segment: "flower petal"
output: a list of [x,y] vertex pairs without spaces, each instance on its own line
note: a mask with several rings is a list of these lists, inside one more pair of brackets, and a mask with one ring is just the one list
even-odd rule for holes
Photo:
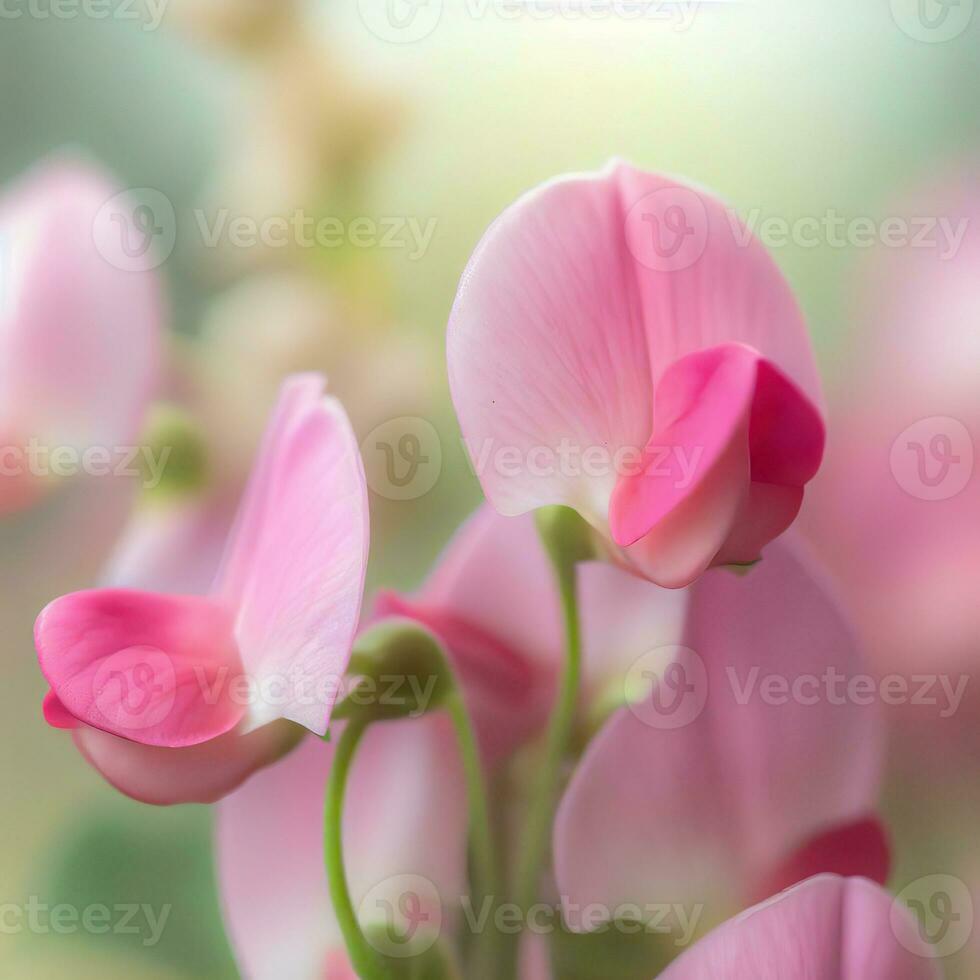
[[[42,166],[21,179],[0,206],[0,231],[11,253],[4,257],[6,282],[0,302],[0,428],[26,441],[33,437],[49,448],[64,446],[82,450],[92,445],[112,449],[134,440],[159,375],[161,303],[155,273],[119,268],[97,248],[93,232],[100,211],[118,192],[102,173],[75,162],[58,162]],[[116,207],[120,217],[133,209]]]
[[178,747],[199,744],[233,729],[244,712],[231,695],[240,668],[231,628],[231,614],[220,604],[197,597],[160,595],[129,590],[107,589],[74,593],[56,599],[43,610],[35,625],[35,640],[41,668],[62,708],[84,724],[147,745]]
[[[217,860],[226,926],[242,972],[254,980],[272,980],[277,977],[321,977],[326,962],[337,959],[344,946],[330,904],[323,864],[323,788],[333,757],[334,745],[310,738],[276,767],[263,771],[218,805]],[[351,770],[343,829],[348,876],[355,906],[385,895],[385,883],[402,875],[415,875],[430,883],[447,909],[455,905],[465,890],[467,817],[462,774],[453,736],[445,718],[437,714],[423,719],[382,723],[369,729]]]
[[250,708],[247,725],[250,729],[281,717],[296,721],[318,734],[324,734],[336,693],[345,671],[358,622],[366,569],[369,531],[366,484],[356,439],[340,403],[323,395],[323,378],[306,374],[287,380],[265,438],[233,534],[218,589],[238,610],[235,630],[245,670],[260,692],[271,681],[284,696],[257,700]]
[[81,724],[73,732],[74,742],[86,761],[116,789],[133,799],[152,805],[170,805],[184,803],[213,803],[234,790],[256,771],[275,762],[296,745],[298,729],[289,722],[278,722],[246,735],[234,730],[196,745],[172,748],[142,744]]
[[876,885],[863,879],[821,875],[802,884],[728,922],[704,938],[666,969],[661,980],[783,980],[802,976],[810,980],[935,980],[939,972],[907,911],[895,914],[892,897]]
[[762,563],[742,577],[720,568],[707,573],[692,589],[683,642],[687,650],[681,671],[645,700],[616,712],[587,750],[559,807],[555,837],[556,871],[560,892],[572,902],[600,902],[609,907],[717,895],[717,910],[728,913],[722,898],[739,901],[807,838],[834,825],[862,817],[874,808],[881,759],[879,714],[868,698],[849,697],[847,685],[864,667],[848,627],[832,599],[796,548],[778,541],[767,549]]

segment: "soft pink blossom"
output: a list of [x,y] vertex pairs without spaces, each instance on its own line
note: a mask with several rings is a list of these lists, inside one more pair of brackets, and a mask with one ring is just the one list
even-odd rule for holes
[[819,385],[808,336],[793,294],[765,250],[718,201],[699,190],[617,163],[600,173],[555,179],[521,198],[496,220],[477,247],[463,275],[449,324],[447,343],[450,383],[457,414],[485,494],[497,510],[511,517],[550,503],[573,506],[603,535],[619,559],[662,586],[685,586],[712,564],[752,562],[766,543],[791,525],[822,456],[824,436]]
[[278,757],[295,743],[299,732],[290,721],[323,735],[346,668],[359,616],[368,546],[366,487],[356,442],[340,403],[323,395],[323,380],[317,375],[299,375],[285,383],[232,531],[221,572],[209,595],[170,594],[113,588],[73,593],[55,600],[40,615],[34,630],[40,665],[52,689],[45,701],[45,715],[53,726],[72,728],[79,748],[110,782],[135,797],[157,803],[216,799],[241,782],[252,770]]

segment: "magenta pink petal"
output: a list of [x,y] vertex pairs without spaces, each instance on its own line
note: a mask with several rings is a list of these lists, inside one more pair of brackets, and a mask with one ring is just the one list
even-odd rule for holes
[[938,969],[906,909],[894,914],[891,895],[865,879],[821,875],[806,882],[722,925],[685,953],[662,973],[662,980],[860,980],[937,980]]
[[[862,818],[875,807],[881,762],[880,717],[874,699],[841,697],[839,680],[863,676],[865,668],[848,627],[820,578],[794,546],[779,541],[767,547],[761,564],[742,577],[721,569],[709,570],[692,589],[684,634],[684,671],[658,695],[664,707],[658,711],[652,697],[615,713],[586,751],[560,805],[555,829],[555,860],[559,891],[574,903],[600,902],[605,905],[718,898],[713,909],[727,911],[726,901],[736,905],[807,839],[838,824]],[[680,656],[668,646],[664,655]]]
[[73,593],[55,600],[42,611],[35,626],[35,639],[41,668],[62,708],[84,724],[147,745],[174,747],[194,745],[221,735],[236,726],[245,709],[233,699],[234,684],[241,670],[232,632],[232,617],[226,608],[210,600],[186,596],[171,596],[117,589]]

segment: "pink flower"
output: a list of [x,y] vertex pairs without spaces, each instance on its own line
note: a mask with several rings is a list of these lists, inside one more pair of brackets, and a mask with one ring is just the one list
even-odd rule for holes
[[[155,276],[147,270],[135,271],[119,267],[96,244],[95,229],[103,209],[118,193],[102,173],[78,163],[60,162],[41,166],[14,185],[0,202],[0,454],[0,516],[30,506],[53,484],[58,471],[79,466],[86,449],[108,454],[135,441],[157,379],[159,368],[160,300]],[[70,452],[73,463],[56,462]]]
[[919,936],[909,911],[896,906],[885,891],[865,879],[821,875],[753,908],[715,930],[667,968],[661,980],[788,980],[805,977],[809,980],[938,980],[939,972],[929,947]]
[[[677,647],[649,648],[626,676],[633,682],[651,681],[611,716],[582,756],[558,810],[554,835],[555,874],[562,899],[579,907],[597,902],[610,911],[629,904],[643,909],[661,903],[704,904],[703,922],[718,922],[751,903],[821,870],[885,880],[889,861],[887,845],[875,815],[883,752],[879,709],[849,627],[819,577],[796,548],[780,541],[767,547],[760,565],[742,577],[723,569],[711,570],[692,589]],[[599,565],[582,566],[580,589],[587,596]],[[568,918],[572,929],[584,932],[595,926]]]
[[692,581],[711,564],[753,562],[765,544],[790,526],[800,506],[804,487],[819,467],[824,440],[818,379],[802,317],[788,286],[761,245],[714,199],[699,191],[618,163],[600,173],[554,180],[522,197],[496,220],[477,247],[462,278],[447,332],[449,378],[456,411],[485,493],[497,511],[512,517],[547,504],[565,504],[578,510],[607,540],[619,559],[659,584],[676,588]]
[[[827,465],[816,481],[802,520],[815,546],[845,586],[878,673],[904,676],[911,689],[897,715],[915,734],[914,747],[974,745],[980,709],[973,682],[956,692],[976,670],[980,614],[975,585],[980,575],[980,407],[977,379],[980,339],[980,188],[974,164],[913,195],[892,213],[901,216],[941,215],[963,238],[946,237],[937,229],[935,246],[881,249],[873,258],[863,290],[855,341],[840,361],[845,365],[831,398],[834,437],[828,447]],[[916,691],[919,675],[939,676],[951,688]],[[922,738],[927,720],[938,742]]]
[[41,668],[52,688],[44,703],[50,724],[71,729],[80,751],[108,780],[129,795],[153,803],[214,800],[295,744],[299,732],[290,721],[323,735],[346,668],[358,621],[368,546],[366,489],[357,444],[342,408],[335,399],[323,397],[323,380],[314,374],[292,377],[283,387],[228,544],[223,568],[209,596],[199,596],[101,588],[55,599],[37,618],[35,637]]
[[[265,770],[219,804],[217,815],[217,862],[225,923],[242,975],[254,980],[355,980],[332,908],[323,869],[323,788],[333,759],[334,745],[310,739],[280,764]],[[452,728],[445,716],[436,712],[419,719],[385,722],[371,727],[357,753],[348,784],[343,825],[346,871],[353,902],[363,925],[393,927],[396,936],[413,926],[401,918],[406,910],[420,928],[432,927],[448,942],[459,914],[459,900],[466,892],[467,816],[463,775]]]
[[[531,515],[508,520],[484,505],[458,531],[417,596],[403,597],[392,592],[380,592],[373,612],[378,618],[391,615],[412,618],[434,632],[448,649],[488,764],[493,767],[543,730],[552,703],[564,641],[553,570],[542,548]],[[662,590],[615,567],[596,562],[589,566],[589,579],[580,596],[585,640],[586,673],[583,703],[600,701],[608,684],[618,682],[630,657],[637,657],[652,644],[672,642],[681,627],[685,600],[684,593]]]

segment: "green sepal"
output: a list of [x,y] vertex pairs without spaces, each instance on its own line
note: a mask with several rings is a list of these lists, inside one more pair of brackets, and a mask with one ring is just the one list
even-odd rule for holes
[[551,561],[560,574],[566,574],[578,563],[595,559],[597,555],[595,544],[595,533],[590,525],[573,509],[562,505],[552,505],[540,508],[535,511],[535,520],[540,537]]
[[455,681],[443,647],[431,632],[419,625],[400,620],[374,626],[359,638],[354,648],[347,675],[356,679],[346,698],[335,707],[331,717],[336,721],[357,719],[365,723],[419,717],[444,705],[455,689]]

